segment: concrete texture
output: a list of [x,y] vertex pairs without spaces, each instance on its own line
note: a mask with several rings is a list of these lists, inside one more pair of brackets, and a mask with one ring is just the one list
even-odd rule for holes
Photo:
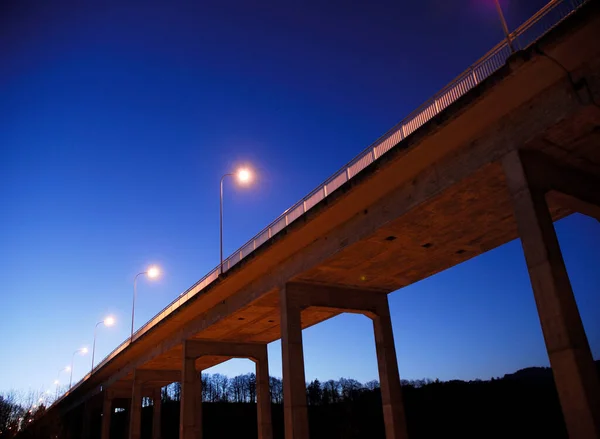
[[153,393],[152,399],[153,403],[152,433],[152,439],[161,439],[162,433],[161,435],[162,409],[161,388],[157,388]]
[[[530,160],[524,163],[519,152],[516,151],[507,155],[503,161],[509,190],[512,194],[517,222],[547,349],[568,432],[573,438],[600,438],[600,383],[583,325],[580,317],[547,204],[544,191],[532,186],[528,177],[527,168],[537,173],[544,169],[538,161]],[[549,174],[549,178],[561,179],[561,174]],[[596,184],[596,190],[600,189],[600,184]]]
[[110,439],[110,432],[112,415],[113,411],[112,398],[108,392],[104,392],[103,397],[102,416],[101,439]]
[[202,392],[200,376],[195,366],[196,355],[189,351],[193,348],[189,342],[184,342],[182,360],[182,370],[180,412],[180,431],[179,435],[180,439],[202,439]]
[[140,439],[141,433],[141,420],[142,398],[142,381],[136,377],[136,375],[134,372],[134,378],[133,383],[132,390],[129,427],[129,439]]

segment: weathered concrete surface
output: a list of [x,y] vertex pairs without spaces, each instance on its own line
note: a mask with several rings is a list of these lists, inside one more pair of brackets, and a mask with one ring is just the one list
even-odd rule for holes
[[293,297],[287,294],[287,285],[281,289],[280,299],[281,305],[281,329],[283,385],[285,434],[286,439],[308,439],[309,435],[308,424],[308,414],[306,394],[301,319],[300,315],[301,311],[299,304],[294,302]]
[[131,404],[130,414],[129,439],[139,439],[141,435],[141,420],[142,398],[142,385],[143,381],[137,377],[137,373],[134,372],[134,377],[132,389]]
[[112,406],[113,399],[108,392],[104,392],[103,397],[102,418],[101,435],[101,439],[110,439],[110,434],[111,424],[113,409],[113,404]]
[[153,393],[152,399],[153,403],[152,433],[152,439],[161,439],[162,413],[162,409],[161,388],[157,388]]
[[272,428],[271,398],[269,378],[268,353],[266,345],[263,345],[263,353],[253,360],[256,365],[256,380],[257,402],[257,412],[258,434],[258,439],[272,439],[273,435]]
[[200,376],[195,366],[196,355],[189,351],[193,349],[189,342],[184,342],[182,356],[182,373],[181,390],[180,413],[180,431],[179,435],[180,439],[202,439],[202,390]]
[[[528,268],[546,345],[568,432],[573,438],[600,438],[600,383],[583,325],[578,310],[552,221],[545,198],[545,192],[532,185],[527,172],[527,168],[537,175],[554,167],[543,167],[546,160],[524,162],[516,150],[504,158],[503,163],[506,174],[508,186],[513,198],[516,218]],[[548,179],[560,178],[561,174],[547,174]],[[600,179],[595,187],[600,190]],[[582,186],[583,192],[588,188]]]

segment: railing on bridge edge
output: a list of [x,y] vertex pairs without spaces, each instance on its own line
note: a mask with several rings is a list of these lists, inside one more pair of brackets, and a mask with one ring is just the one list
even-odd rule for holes
[[[330,194],[407,137],[505,64],[511,52],[506,41],[502,41],[455,79],[383,135],[322,184],[282,214],[225,260],[223,271],[227,271]],[[524,49],[533,43],[548,31],[589,0],[552,0],[511,34],[511,39],[518,49]],[[188,300],[218,278],[219,265],[194,285],[180,295],[133,334],[134,341]],[[96,365],[93,370],[100,368],[131,344],[128,338]],[[88,378],[92,373],[88,373],[67,392],[52,404],[57,403]]]

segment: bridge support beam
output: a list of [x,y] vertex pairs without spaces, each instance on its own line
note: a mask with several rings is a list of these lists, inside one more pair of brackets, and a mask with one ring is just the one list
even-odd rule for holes
[[600,384],[588,342],[573,293],[545,196],[548,191],[556,189],[555,183],[563,185],[561,192],[572,195],[585,194],[592,198],[599,194],[591,188],[574,179],[569,179],[567,191],[563,182],[558,181],[566,172],[551,178],[548,169],[559,168],[547,167],[549,162],[545,160],[537,160],[528,155],[515,151],[508,154],[503,160],[507,184],[513,200],[516,220],[527,265],[543,333],[569,437],[581,439],[600,438]]
[[408,438],[391,322],[386,292],[297,283],[287,283],[280,291],[284,401],[285,439],[308,439],[309,435],[301,325],[301,310],[311,307],[328,308],[338,311],[363,314],[373,320],[386,434],[386,439],[404,439]]
[[283,384],[284,410],[285,439],[309,439],[308,418],[303,351],[301,319],[301,310],[300,306],[289,293],[288,287],[280,289],[281,323],[282,362]]
[[110,434],[111,422],[113,410],[112,404],[113,400],[111,393],[108,391],[104,391],[103,399],[102,414],[102,422],[101,439],[110,439]]
[[189,342],[184,342],[183,347],[183,358],[181,388],[180,411],[180,428],[179,439],[202,439],[202,391],[200,375],[195,366],[196,357],[190,350],[190,346]]
[[255,362],[256,372],[256,385],[257,413],[258,439],[273,439],[272,426],[271,403],[271,397],[269,379],[268,356],[266,345],[262,345],[259,358],[250,358]]
[[600,221],[600,179],[579,169],[573,169],[540,152],[528,151],[521,151],[520,156],[529,184],[546,194],[546,198],[561,206],[594,218]]
[[154,390],[152,397],[153,403],[152,433],[152,439],[161,439],[162,427],[162,410],[161,387]]
[[[159,427],[156,428],[153,420],[153,438],[160,437],[160,386],[156,391],[157,386],[165,385],[176,381],[180,381],[182,374],[180,370],[163,370],[135,369],[131,393],[131,405],[129,423],[129,439],[139,439],[141,434],[141,422],[142,396],[150,396],[154,402],[154,418],[159,420],[157,420]],[[119,395],[124,391],[121,389],[107,390],[113,397]],[[158,408],[156,402],[156,395],[158,394]]]
[[92,415],[93,409],[92,402],[88,399],[83,405],[82,427],[81,434],[82,439],[90,439],[90,426],[92,419]]
[[239,358],[248,358],[256,364],[257,410],[258,439],[272,439],[271,406],[271,399],[269,385],[268,358],[267,348],[265,344],[205,341],[201,340],[188,340],[184,342],[183,355],[183,371],[180,424],[180,439],[198,439],[202,438],[201,382],[199,374],[195,366],[196,359],[208,355]]
[[140,439],[141,433],[141,420],[142,398],[142,382],[137,375],[138,375],[138,371],[134,371],[134,376],[132,389],[131,404],[129,424],[129,439]]

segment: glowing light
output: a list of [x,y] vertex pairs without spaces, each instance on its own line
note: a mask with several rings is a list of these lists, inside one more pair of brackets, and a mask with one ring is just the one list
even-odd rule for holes
[[64,370],[67,372],[70,372],[71,371],[71,367],[70,366],[66,366]]
[[154,266],[152,266],[147,270],[147,274],[149,278],[155,278],[159,276],[160,275],[160,271],[158,267]]
[[55,385],[59,385],[60,384],[59,380],[55,380],[54,383]]
[[115,318],[111,316],[109,316],[105,318],[104,321],[103,320],[105,326],[111,326],[115,324]]
[[237,177],[239,182],[244,184],[250,182],[252,178],[252,174],[250,170],[246,168],[242,168],[237,171]]
[[84,355],[88,353],[88,348],[86,347],[84,347],[80,349],[81,354]]

